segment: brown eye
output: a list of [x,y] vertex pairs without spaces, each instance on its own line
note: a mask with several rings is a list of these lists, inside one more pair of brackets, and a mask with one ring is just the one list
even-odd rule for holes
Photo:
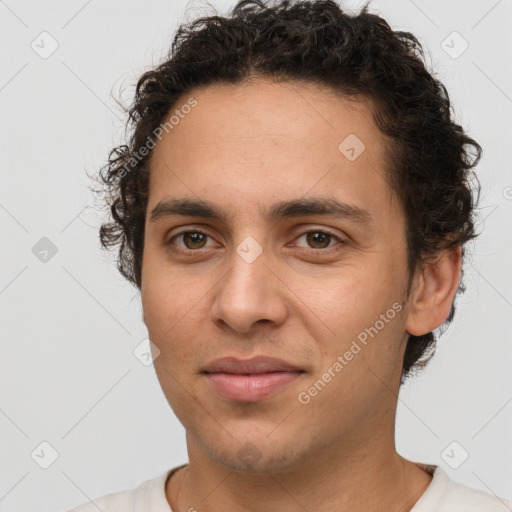
[[192,249],[203,248],[207,237],[208,236],[201,233],[195,232],[185,232],[183,235],[183,240],[186,247]]
[[165,245],[175,245],[175,240],[182,240],[182,244],[176,244],[179,249],[186,250],[192,250],[203,249],[206,245],[207,239],[211,237],[197,230],[184,231],[173,236]]
[[305,239],[307,246],[301,245],[298,246],[302,247],[307,250],[315,251],[326,252],[331,249],[332,246],[337,244],[333,244],[330,242],[339,242],[338,246],[344,244],[343,240],[342,240],[337,236],[328,232],[320,230],[313,230],[304,233],[296,239],[299,240],[305,237]]
[[306,233],[306,239],[308,243],[312,248],[317,249],[322,249],[328,247],[330,242],[333,237],[329,234],[324,232],[318,231],[314,231]]

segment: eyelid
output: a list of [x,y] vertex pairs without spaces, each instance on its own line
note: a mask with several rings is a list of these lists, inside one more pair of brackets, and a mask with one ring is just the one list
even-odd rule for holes
[[310,233],[322,233],[330,236],[330,237],[338,242],[338,244],[333,245],[326,248],[320,249],[316,249],[308,247],[300,247],[303,249],[315,251],[319,251],[326,252],[333,248],[339,244],[345,244],[348,242],[342,238],[338,235],[327,229],[323,228],[313,228],[302,231],[293,239],[296,240],[303,237]]
[[[215,239],[212,235],[208,234],[207,230],[203,230],[198,228],[192,228],[188,227],[190,228],[185,228],[169,237],[164,239],[163,245],[168,246],[172,245],[174,240],[180,236],[189,233],[197,233],[205,236],[213,240]],[[184,249],[178,247],[178,250],[181,250],[183,252],[200,252],[206,248],[196,249],[197,250],[191,249]]]
[[[299,248],[304,253],[313,256],[324,256],[326,257],[331,256],[350,245],[350,237],[344,234],[342,235],[336,233],[331,229],[323,227],[316,227],[312,226],[301,230],[297,236],[295,236],[294,241],[310,233],[324,233],[330,236],[336,243],[325,248],[317,248],[298,246],[295,242],[291,245]],[[290,247],[290,244],[286,245]]]

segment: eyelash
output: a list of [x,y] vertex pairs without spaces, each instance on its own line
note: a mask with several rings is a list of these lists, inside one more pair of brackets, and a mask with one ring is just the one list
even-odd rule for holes
[[[303,232],[297,239],[311,233],[321,233],[329,236],[339,242],[333,246],[322,249],[318,249],[301,247],[302,250],[316,255],[322,252],[325,253],[330,253],[334,250],[339,250],[339,245],[346,245],[347,243],[336,235],[327,230],[319,229],[314,229]],[[175,239],[185,234],[192,233],[203,235],[209,238],[213,238],[211,236],[197,229],[187,229],[173,235],[168,241],[164,242],[164,246],[174,246],[173,250],[187,254],[192,255],[192,253],[199,253],[205,250],[205,248],[197,249],[189,249],[175,248],[174,243],[173,243]]]

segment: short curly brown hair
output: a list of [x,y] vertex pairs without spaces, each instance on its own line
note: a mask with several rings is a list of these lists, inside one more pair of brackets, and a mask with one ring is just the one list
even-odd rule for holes
[[[270,4],[261,0],[240,0],[227,17],[215,15],[200,18],[178,27],[167,59],[155,68],[143,74],[138,81],[133,103],[128,109],[127,129],[131,130],[128,142],[111,150],[107,164],[100,170],[99,177],[111,217],[99,228],[102,248],[118,247],[117,267],[123,276],[140,289],[149,178],[149,164],[155,137],[179,100],[194,88],[217,83],[238,84],[254,76],[291,81],[305,81],[326,86],[347,97],[357,95],[371,99],[376,108],[373,115],[376,125],[391,141],[388,148],[391,166],[388,170],[389,183],[402,204],[406,221],[409,271],[411,278],[416,269],[441,250],[462,246],[464,258],[464,244],[475,237],[475,213],[481,187],[472,170],[480,160],[482,149],[452,118],[450,100],[445,86],[425,68],[422,46],[411,33],[392,30],[384,19],[368,11],[368,1],[356,15],[345,12],[333,0],[303,1],[281,0]],[[421,336],[410,335],[403,360],[402,379],[424,367],[432,357],[439,329]],[[449,315],[442,327],[446,327],[454,318],[455,299]],[[461,278],[458,293],[465,291]]]

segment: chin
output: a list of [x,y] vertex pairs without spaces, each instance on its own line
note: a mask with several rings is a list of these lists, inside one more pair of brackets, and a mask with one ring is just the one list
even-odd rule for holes
[[206,442],[201,442],[202,448],[214,462],[230,471],[238,473],[249,473],[265,475],[269,473],[286,473],[301,465],[306,457],[307,448],[292,440],[293,436],[285,438],[274,437],[274,440],[266,436],[253,438],[247,435],[240,435],[238,442],[229,436],[219,439],[210,439]]

